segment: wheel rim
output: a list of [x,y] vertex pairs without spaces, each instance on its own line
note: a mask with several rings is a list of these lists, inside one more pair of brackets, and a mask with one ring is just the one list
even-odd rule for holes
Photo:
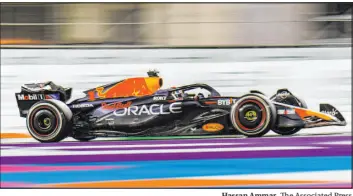
[[41,115],[41,116],[37,118],[37,123],[40,129],[43,130],[47,130],[51,127],[52,123],[52,118],[51,120],[50,116],[46,115]]
[[263,124],[263,117],[262,113],[263,109],[259,107],[256,103],[250,102],[249,103],[243,104],[243,105],[239,107],[238,113],[237,117],[238,116],[240,124],[244,127],[249,130],[255,129]]
[[50,136],[56,132],[57,131],[58,123],[58,119],[55,113],[51,108],[44,106],[43,106],[34,110],[31,116],[30,117],[30,125],[33,132],[34,133],[39,136],[46,137]]

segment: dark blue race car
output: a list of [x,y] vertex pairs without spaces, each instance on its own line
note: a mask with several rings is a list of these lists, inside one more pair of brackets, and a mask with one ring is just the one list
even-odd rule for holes
[[346,122],[338,110],[329,104],[320,104],[320,113],[306,108],[306,103],[286,89],[279,89],[275,95],[268,97],[258,91],[253,91],[240,97],[229,97],[222,96],[213,88],[205,84],[193,84],[184,86],[161,89],[163,82],[156,71],[149,71],[147,77],[128,78],[120,81],[87,90],[84,97],[68,102],[71,97],[72,88],[64,88],[51,82],[28,84],[22,86],[20,93],[15,93],[21,117],[25,117],[29,133],[37,140],[41,142],[57,142],[67,137],[72,137],[80,141],[87,141],[99,137],[134,136],[209,135],[219,135],[240,134],[250,137],[261,137],[271,130],[282,135],[291,135],[304,128],[334,125],[345,126]]

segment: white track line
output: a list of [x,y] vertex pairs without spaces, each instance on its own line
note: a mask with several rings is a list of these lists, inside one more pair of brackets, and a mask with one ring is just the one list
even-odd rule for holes
[[351,145],[352,143],[352,141],[348,141],[350,140],[346,141],[340,141],[326,142],[314,143],[316,144],[320,144],[323,145],[321,144],[330,145]]
[[18,147],[16,148],[21,148],[40,149],[48,150],[55,149],[59,150],[62,149],[92,149],[92,152],[94,149],[109,148],[122,148],[122,150],[125,148],[130,148],[149,147],[156,147],[154,148],[163,147],[188,147],[207,146],[213,146],[232,145],[236,145],[249,144],[247,143],[199,143],[191,144],[193,143],[189,144],[155,144],[135,145],[122,145],[118,144],[114,145],[110,145],[92,146],[58,146],[38,147]]
[[37,156],[48,155],[46,156],[55,155],[95,155],[100,154],[98,155],[129,154],[139,154],[162,153],[187,153],[210,152],[228,152],[251,151],[263,151],[267,150],[271,151],[292,150],[316,149],[325,149],[321,147],[303,146],[289,146],[283,147],[277,146],[275,147],[256,147],[222,148],[209,148],[199,149],[195,148],[189,149],[164,149],[142,150],[120,150],[106,151],[102,150],[94,151],[58,151],[32,150],[28,148],[2,150],[1,155],[2,157],[23,156]]

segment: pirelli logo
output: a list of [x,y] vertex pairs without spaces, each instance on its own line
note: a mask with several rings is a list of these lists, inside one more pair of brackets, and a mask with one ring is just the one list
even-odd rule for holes
[[22,94],[17,94],[17,99],[20,100],[41,100],[45,99],[45,95],[43,94],[26,94],[28,95]]

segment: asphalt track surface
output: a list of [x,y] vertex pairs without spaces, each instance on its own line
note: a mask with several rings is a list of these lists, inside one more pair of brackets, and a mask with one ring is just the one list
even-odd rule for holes
[[349,133],[344,135],[327,135],[283,137],[247,138],[236,138],[232,137],[224,138],[186,139],[133,140],[49,143],[43,144],[35,142],[1,142],[1,187],[75,187],[139,188],[212,187],[231,187],[238,188],[261,187],[275,187],[302,188],[311,187],[346,188],[352,186],[351,174],[352,168],[352,137]]

